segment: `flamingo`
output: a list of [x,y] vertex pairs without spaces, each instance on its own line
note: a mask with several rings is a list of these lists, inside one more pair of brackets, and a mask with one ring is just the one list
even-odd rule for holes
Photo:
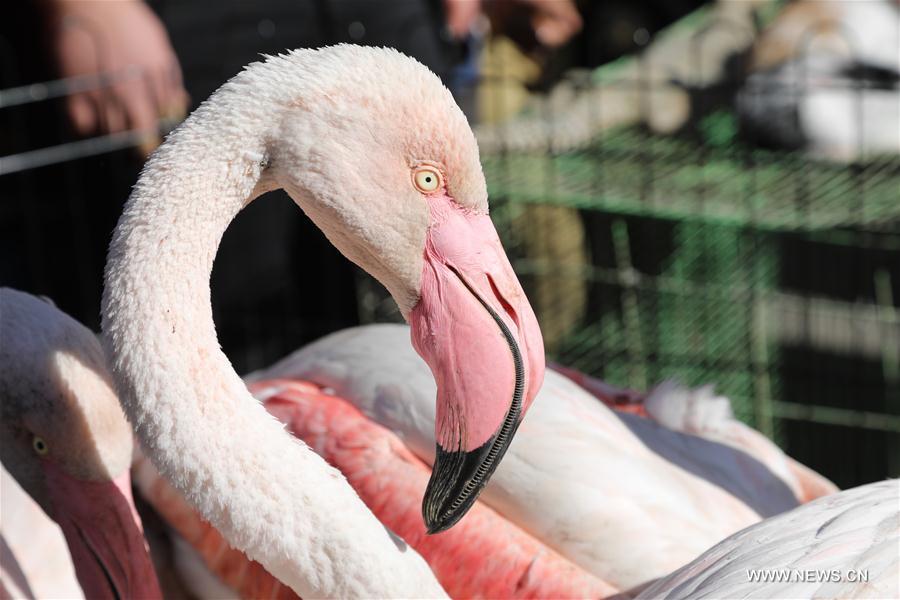
[[[0,288],[0,397],[3,411],[0,423],[0,459],[9,473],[62,530],[80,586],[88,598],[157,598],[161,596],[131,493],[129,470],[133,437],[112,389],[100,345],[85,328],[44,301],[14,290]],[[7,579],[19,592],[43,590],[44,581],[30,583],[25,577],[37,571],[25,568],[17,573],[12,568]],[[4,511],[16,490],[3,484],[4,530],[11,515]],[[31,541],[36,544],[43,534],[52,540],[52,533],[33,531]],[[52,546],[41,547],[42,552],[52,552]],[[93,344],[82,344],[87,336]],[[63,581],[54,584],[72,587]],[[53,555],[47,561],[61,560]]]
[[[670,573],[731,533],[799,504],[789,484],[760,457],[722,442],[672,430],[640,415],[614,413],[563,374],[548,370],[541,391],[508,454],[483,493],[483,500],[506,518],[580,566],[623,591]],[[433,384],[426,366],[410,346],[408,328],[400,325],[371,325],[347,330],[325,337],[264,370],[247,376],[250,383],[282,378],[302,378],[327,387],[356,406],[370,418],[396,433],[415,454],[427,463],[433,459]],[[659,391],[646,404],[659,416],[667,402]],[[683,398],[670,393],[669,400],[682,404],[690,415],[702,409],[685,403],[703,398]],[[711,413],[725,417],[720,402],[711,401]],[[621,397],[612,387],[595,385],[595,389]]]
[[784,598],[900,598],[900,480],[893,479],[869,484],[824,497],[752,526],[720,542],[689,564],[645,589],[637,598],[643,599]]
[[[369,505],[380,504],[379,516],[419,549],[423,543],[431,547],[422,550],[433,566],[444,560],[444,569],[434,566],[442,584],[455,595],[525,596],[551,590],[551,595],[607,595],[613,588],[588,577],[555,554],[505,522],[488,508],[475,506],[472,523],[463,522],[460,530],[449,531],[450,538],[429,540],[415,527],[421,523],[413,520],[411,507],[402,508],[390,499],[404,493],[376,494],[389,488],[380,477],[372,478],[372,473],[415,472],[419,463],[397,440],[378,443],[377,426],[353,421],[352,411],[340,407],[341,400],[312,391],[317,403],[301,395],[310,393],[307,384],[294,380],[286,383],[269,380],[251,384],[287,423],[316,449],[328,448],[327,459],[341,468]],[[361,382],[379,386],[376,392],[381,409],[393,411],[416,410],[431,403],[418,400],[434,393],[428,369],[411,349],[408,330],[399,326],[376,326],[347,331],[319,342],[288,360],[287,364],[311,355],[329,365],[331,376],[324,379],[334,383],[341,372],[334,373],[336,367],[348,372],[336,385],[357,385]],[[55,339],[37,329],[61,321],[74,331],[66,335],[66,346],[79,364],[93,364],[101,379],[109,378],[97,365],[99,350],[92,335],[47,304],[32,298],[33,314],[29,319],[19,318],[6,307],[8,298],[27,298],[18,292],[3,290],[3,318],[29,324],[28,336],[6,325],[2,328],[4,339]],[[265,595],[280,584],[258,566],[248,568],[242,555],[223,551],[220,537],[202,529],[207,552],[220,558],[219,574],[228,577],[245,598]],[[172,515],[172,505],[184,501],[157,479],[147,482],[147,461],[140,461],[135,478],[147,498],[181,531],[198,526],[193,512]],[[505,561],[521,555],[530,577],[510,580],[497,577],[492,588],[478,578],[460,577],[460,566],[476,564],[479,556],[491,556],[491,563],[504,565],[500,570],[478,569],[483,574],[524,572]],[[476,552],[463,552],[473,541],[486,538],[505,541],[485,552],[481,541]],[[21,372],[37,374],[44,364],[21,365]],[[594,381],[593,388],[618,396],[617,392]],[[99,398],[106,398],[121,422],[122,417],[108,393]],[[402,392],[404,384],[422,391],[405,396]],[[395,476],[387,479],[400,482],[415,488],[406,478]],[[380,373],[393,384],[371,378],[370,373]],[[361,430],[366,435],[355,438],[347,433]],[[601,532],[593,531],[599,541],[607,543]],[[127,457],[129,444],[117,453]],[[552,394],[555,385],[550,385],[542,394]],[[395,515],[391,522],[382,515],[386,512]],[[401,459],[377,461],[385,455]],[[432,418],[425,410],[424,424]],[[185,519],[193,519],[193,525],[184,525]],[[82,347],[86,358],[75,352]],[[366,465],[377,464],[376,468],[358,468]],[[405,363],[413,368],[396,369]],[[270,371],[284,370],[278,364]],[[89,390],[75,396],[87,397]],[[68,385],[75,391],[77,381]],[[329,411],[327,403],[338,407]],[[128,426],[120,423],[115,431]],[[514,444],[511,458],[517,456]],[[344,415],[343,422],[334,415]],[[5,491],[4,502],[10,497]]]
[[152,463],[226,539],[303,597],[440,596],[444,593],[425,562],[372,515],[339,472],[287,433],[250,395],[217,344],[210,303],[209,276],[217,245],[226,227],[247,203],[268,190],[283,187],[340,251],[384,283],[413,327],[413,342],[437,378],[436,460],[421,508],[429,532],[439,532],[455,524],[471,506],[498,463],[541,384],[544,363],[542,342],[536,319],[504,253],[487,212],[486,188],[474,136],[448,90],[421,64],[393,50],[340,45],[317,50],[298,50],[250,65],[205,101],[148,160],[113,234],[106,269],[102,309],[104,338],[123,407]]

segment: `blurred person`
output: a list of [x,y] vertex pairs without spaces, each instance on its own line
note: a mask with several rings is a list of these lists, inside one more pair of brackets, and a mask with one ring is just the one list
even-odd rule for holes
[[[183,117],[188,107],[188,95],[183,84],[181,66],[163,21],[143,0],[40,0],[39,4],[45,24],[51,58],[61,78],[107,74],[119,77],[109,88],[71,94],[66,101],[68,116],[77,134],[84,135],[133,129],[154,130],[159,117]],[[428,0],[400,0],[389,3],[387,10],[371,0],[314,0],[294,15],[283,15],[318,26],[322,31],[306,31],[297,37],[304,47],[343,42],[393,46],[417,58],[443,77],[452,66],[446,42],[465,39],[482,10],[482,0],[443,0],[445,28],[439,26],[440,5]],[[498,31],[511,31],[530,40],[525,44],[553,48],[560,47],[581,29],[581,18],[572,0],[496,0],[484,3]],[[256,3],[258,11],[229,11],[227,0],[214,12],[255,25],[261,39],[275,38],[282,19],[274,20],[266,16],[266,2]],[[152,4],[180,35],[186,25],[176,15],[185,12],[185,2],[158,0]],[[212,17],[203,9],[204,18]]]
[[527,51],[537,48],[558,49],[571,40],[581,29],[583,24],[581,15],[575,3],[571,0],[520,0],[516,2],[506,1],[485,2],[485,10],[491,21],[493,29],[496,33],[505,35],[517,42]]

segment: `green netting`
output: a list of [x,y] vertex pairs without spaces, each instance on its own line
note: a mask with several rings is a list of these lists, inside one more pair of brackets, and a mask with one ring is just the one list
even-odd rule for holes
[[732,146],[714,149],[674,137],[653,136],[636,127],[613,131],[601,137],[591,148],[549,157],[545,154],[490,155],[482,158],[491,194],[520,202],[557,204],[585,209],[599,209],[622,214],[651,216],[683,220],[699,220],[771,230],[811,230],[841,227],[857,227],[880,230],[900,227],[900,160],[893,158],[852,167],[810,160],[797,153],[776,152]]
[[[495,221],[542,322],[566,311],[564,294],[555,304],[542,303],[542,285],[559,288],[580,280],[591,300],[548,346],[550,357],[619,384],[642,389],[671,376],[692,385],[714,383],[719,391],[732,399],[736,414],[783,443],[783,419],[900,433],[900,391],[900,384],[890,363],[900,350],[900,320],[892,300],[879,307],[863,303],[833,302],[812,290],[783,290],[780,281],[790,257],[784,250],[784,238],[800,238],[801,243],[839,243],[861,251],[893,252],[900,266],[900,159],[889,159],[849,166],[812,160],[802,154],[751,149],[736,144],[729,120],[708,121],[703,142],[683,138],[654,136],[636,127],[610,132],[589,148],[557,155],[519,154],[483,156]],[[854,358],[857,353],[883,363],[879,410],[867,411],[853,405],[855,381],[844,381],[845,405],[819,404],[816,397],[797,398],[798,380],[808,376],[784,367],[785,354],[806,349]],[[531,212],[542,205],[572,210],[582,217],[584,231],[528,227]],[[548,245],[533,241],[542,235],[581,240],[595,249],[586,259],[573,250],[547,255]],[[654,260],[635,265],[631,253],[658,243],[665,247]],[[839,331],[863,330],[880,337],[863,352],[860,341]],[[590,216],[603,215],[608,222],[598,228]],[[610,247],[599,260],[596,247],[607,243]]]

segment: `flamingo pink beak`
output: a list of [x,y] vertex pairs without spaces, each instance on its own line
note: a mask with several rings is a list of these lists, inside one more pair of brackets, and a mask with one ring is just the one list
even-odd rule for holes
[[430,367],[437,383],[437,404],[435,428],[436,455],[432,473],[423,502],[423,517],[430,534],[448,529],[467,513],[502,458],[543,380],[544,366],[543,342],[536,318],[507,258],[489,216],[465,209],[446,196],[433,196],[428,199],[432,221],[426,239],[420,298],[409,316],[413,345]]
[[45,478],[53,507],[53,518],[61,527],[68,544],[78,579],[87,598],[120,600],[128,598],[155,599],[162,597],[154,569],[144,537],[140,519],[133,503],[129,470],[113,480],[99,482],[76,479],[48,460],[44,465]]

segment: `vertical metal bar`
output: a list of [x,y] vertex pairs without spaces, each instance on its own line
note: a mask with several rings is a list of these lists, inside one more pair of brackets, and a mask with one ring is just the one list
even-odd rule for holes
[[646,355],[644,351],[640,327],[640,311],[636,290],[638,283],[638,275],[632,265],[630,250],[630,242],[626,222],[620,218],[616,218],[613,222],[611,227],[614,253],[619,285],[621,286],[621,298],[623,310],[623,321],[626,345],[630,361],[628,385],[635,389],[647,389],[649,385],[646,369]]
[[[885,412],[894,415],[900,415],[900,348],[892,342],[896,341],[889,338],[883,345],[882,366],[885,389],[885,401],[884,408]],[[879,308],[879,322],[885,325],[885,330],[892,331],[900,322],[900,311],[895,307],[893,298],[891,276],[887,269],[878,269],[874,275],[874,283],[876,302]],[[887,475],[894,476],[900,474],[900,435],[887,436]]]
[[768,437],[774,438],[775,428],[771,383],[769,371],[770,357],[769,359],[767,332],[769,331],[769,316],[766,309],[767,305],[767,300],[764,288],[764,273],[761,272],[765,265],[765,261],[754,251],[755,256],[751,281],[752,325],[750,332],[751,340],[751,359],[753,367],[753,390],[755,421],[756,428]]

